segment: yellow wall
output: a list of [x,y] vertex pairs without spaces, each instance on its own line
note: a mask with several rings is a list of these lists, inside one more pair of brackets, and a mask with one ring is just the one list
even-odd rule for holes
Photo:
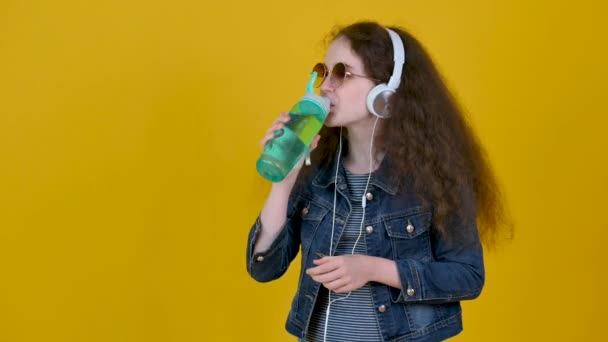
[[608,338],[604,324],[607,300],[605,243],[608,237],[605,198],[608,170],[606,100],[606,6],[600,1],[402,1],[217,1],[174,0],[170,1],[5,1],[0,2],[0,341],[290,341],[283,326],[297,277],[297,263],[284,278],[270,284],[257,284],[246,275],[244,259],[247,232],[270,187],[255,173],[254,163],[260,152],[258,142],[271,121],[301,95],[311,66],[323,57],[322,39],[334,24],[345,24],[360,18],[408,27],[425,44],[466,109],[503,182],[517,230],[514,243],[487,257],[487,285],[480,299],[464,304],[465,331],[454,341],[598,341]]

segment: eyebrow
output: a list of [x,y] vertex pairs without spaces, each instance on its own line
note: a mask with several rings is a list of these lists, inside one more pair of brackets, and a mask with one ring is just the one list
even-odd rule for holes
[[[351,65],[347,64],[349,63],[341,62],[345,65],[346,69],[352,72],[353,69],[357,69],[355,68]],[[355,70],[354,72],[357,73],[355,72],[359,72]]]

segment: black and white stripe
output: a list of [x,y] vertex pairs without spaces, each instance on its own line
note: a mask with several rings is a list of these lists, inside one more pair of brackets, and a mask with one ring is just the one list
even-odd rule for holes
[[[382,340],[369,285],[363,287],[349,294],[351,295],[331,293],[331,302],[329,317],[325,342],[343,342],[347,341],[368,342],[378,342]],[[337,246],[335,255],[352,254],[354,246],[354,254],[367,254],[364,232],[361,223],[363,215],[363,209],[361,205],[361,201],[368,179],[368,175],[355,175],[345,170],[352,210]],[[328,290],[322,286],[313,312],[309,326],[307,341],[313,342],[323,342],[326,314],[328,303]]]

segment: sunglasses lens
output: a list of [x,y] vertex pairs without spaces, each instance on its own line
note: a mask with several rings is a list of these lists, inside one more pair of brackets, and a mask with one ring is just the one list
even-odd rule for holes
[[342,63],[338,63],[336,64],[335,64],[332,70],[332,75],[331,77],[333,86],[336,88],[340,86],[343,82],[346,76],[346,68],[344,64]]
[[325,78],[327,72],[326,71],[325,65],[322,63],[317,63],[313,68],[312,72],[316,72],[317,73],[317,77],[314,84],[315,87],[320,87]]

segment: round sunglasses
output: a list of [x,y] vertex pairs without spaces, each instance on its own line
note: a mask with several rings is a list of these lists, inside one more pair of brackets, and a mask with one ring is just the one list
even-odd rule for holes
[[339,63],[335,64],[330,73],[327,67],[324,63],[318,63],[314,66],[312,72],[317,72],[317,77],[314,84],[318,89],[329,75],[329,81],[332,87],[336,88],[340,87],[347,78],[353,76],[365,78],[381,83],[381,81],[375,78],[363,75],[354,74],[346,70],[346,65],[340,61]]

